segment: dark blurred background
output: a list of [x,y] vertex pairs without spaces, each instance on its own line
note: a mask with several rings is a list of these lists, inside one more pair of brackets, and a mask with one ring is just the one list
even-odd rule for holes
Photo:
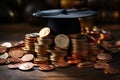
[[118,24],[120,20],[120,0],[0,0],[0,21],[1,25],[3,23],[20,22],[26,22],[36,24],[36,17],[35,19],[32,15],[32,13],[40,10],[48,9],[63,8],[77,8],[81,9],[82,8],[86,8],[94,10],[98,12],[99,13],[95,16],[94,20],[97,24],[98,23],[104,24],[102,23],[109,24]]
[[[27,33],[34,32],[38,32],[40,29],[42,24],[46,24],[46,21],[37,18],[32,16],[32,12],[33,13],[40,10],[54,9],[65,8],[74,8],[81,9],[85,8],[90,9],[98,12],[97,13],[95,16],[94,16],[81,19],[81,25],[84,26],[90,27],[94,25],[97,25],[101,27],[100,25],[104,25],[113,29],[117,24],[117,30],[119,30],[120,26],[119,27],[120,19],[120,0],[0,0],[0,41],[9,40],[19,40],[23,39],[25,34]],[[108,25],[112,25],[111,27]],[[18,37],[19,35],[19,38],[15,38]]]

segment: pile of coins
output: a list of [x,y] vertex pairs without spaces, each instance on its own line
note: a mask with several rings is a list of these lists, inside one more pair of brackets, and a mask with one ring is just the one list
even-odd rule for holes
[[[38,69],[41,71],[47,71],[55,69],[55,67],[67,67],[71,64],[77,64],[75,65],[79,68],[86,68],[93,67],[96,69],[101,69],[103,70],[105,74],[115,74],[120,73],[118,69],[112,67],[108,62],[112,60],[112,56],[111,55],[104,52],[107,48],[104,46],[103,47],[104,49],[101,53],[99,44],[97,44],[94,39],[90,37],[90,38],[85,37],[82,35],[77,35],[73,37],[68,37],[68,35],[62,34],[54,35],[54,36],[50,34],[50,29],[47,27],[44,28],[42,28],[39,33],[34,33],[26,34],[25,36],[25,40],[23,41],[17,42],[17,44],[13,44],[9,42],[2,43],[0,47],[0,64],[8,64],[8,68],[12,69],[17,68],[21,70],[31,70],[35,66],[39,67]],[[71,56],[68,56],[68,54],[71,54]],[[70,53],[68,52],[70,49]]]

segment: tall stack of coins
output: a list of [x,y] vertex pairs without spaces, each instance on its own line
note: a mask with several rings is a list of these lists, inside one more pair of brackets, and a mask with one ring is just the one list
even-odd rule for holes
[[88,46],[88,42],[86,38],[82,37],[77,37],[79,38],[72,38],[71,40],[72,48],[71,53],[72,51],[72,57],[75,59],[85,59],[88,55],[88,50],[89,50]]
[[47,27],[45,27],[41,29],[39,33],[39,37],[37,39],[37,43],[33,44],[35,45],[35,49],[34,49],[36,53],[36,58],[34,59],[34,63],[38,63],[36,64],[48,62],[48,58],[49,58],[47,50],[49,50],[51,43],[52,45],[53,40],[49,37],[50,31],[51,30]]
[[29,33],[31,34],[26,34],[25,37],[24,45],[25,43],[24,52],[27,53],[34,53],[34,47],[35,49],[34,43],[38,42],[37,41],[38,33]]

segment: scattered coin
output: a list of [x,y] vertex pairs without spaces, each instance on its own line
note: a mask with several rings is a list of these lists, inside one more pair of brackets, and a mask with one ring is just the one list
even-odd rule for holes
[[8,42],[5,42],[0,45],[3,46],[10,48],[11,46],[12,48],[12,43]]
[[1,53],[0,58],[5,59],[7,59],[9,56],[7,52],[6,52],[2,54]]
[[8,61],[5,59],[0,58],[0,64],[4,64]]
[[19,58],[23,56],[24,55],[24,51],[20,48],[12,48],[11,50],[10,48],[9,55],[14,58],[15,56],[15,58]]
[[39,33],[40,38],[43,38],[49,35],[50,33],[50,28],[49,27],[45,27],[41,29]]
[[53,65],[55,65],[55,67],[68,67],[70,65],[66,62],[57,62]]
[[34,65],[32,65],[34,64],[30,62],[26,62],[21,64],[17,67],[21,70],[28,70],[32,69]]
[[3,46],[0,46],[0,54],[3,53],[5,53],[7,51],[7,47]]
[[20,63],[16,64],[9,64],[8,67],[10,69],[15,69],[19,67]]
[[107,74],[116,74],[120,73],[120,70],[117,69],[112,67],[108,67],[104,69],[104,73]]
[[99,63],[95,63],[94,66],[94,68],[99,69],[104,69],[110,66],[109,64],[100,62]]
[[56,45],[57,46],[64,49],[65,47],[66,49],[69,45],[69,41],[70,41],[68,37],[69,36],[67,36],[63,34],[60,34],[56,36],[54,40]]
[[54,67],[55,66],[46,64],[42,64],[39,66],[39,70],[44,71],[49,71],[54,69]]
[[80,68],[86,68],[93,67],[93,62],[79,62],[81,63],[77,64],[77,67]]
[[98,59],[101,60],[111,60],[112,58],[113,57],[109,54],[103,53],[99,53],[97,56]]
[[20,58],[17,58],[13,57],[15,58],[12,57],[8,58],[7,62],[8,61],[10,63],[20,63],[21,62]]
[[23,61],[32,61],[34,57],[34,55],[32,54],[26,54],[20,59]]

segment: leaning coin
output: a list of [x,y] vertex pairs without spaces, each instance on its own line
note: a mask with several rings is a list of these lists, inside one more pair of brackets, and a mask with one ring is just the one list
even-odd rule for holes
[[12,48],[12,43],[10,42],[5,42],[0,45],[3,46],[10,48],[11,46]]
[[3,46],[0,46],[0,54],[6,52],[7,51],[7,47]]
[[6,52],[2,54],[1,53],[0,58],[5,59],[7,59],[9,56],[7,52]]
[[95,63],[94,66],[94,68],[99,69],[104,69],[110,66],[109,64],[100,62],[99,63]]
[[42,71],[49,71],[54,69],[54,67],[55,66],[46,64],[42,64],[39,66],[39,70]]
[[19,58],[23,56],[24,55],[24,51],[20,48],[12,48],[14,49],[10,49],[9,54],[11,57]]
[[32,69],[34,65],[32,65],[34,64],[30,62],[26,62],[21,64],[17,67],[21,70],[28,70]]
[[0,58],[0,64],[4,64],[8,61],[5,59]]
[[70,40],[69,40],[68,36],[67,36],[63,34],[60,34],[56,36],[54,40],[54,41],[56,45],[57,46],[63,49],[68,47],[69,45]]
[[43,38],[49,35],[50,33],[50,28],[49,27],[45,27],[41,29],[39,33],[40,38]]
[[33,60],[34,56],[33,54],[26,54],[21,58],[22,62],[23,60],[24,62]]
[[8,67],[10,69],[15,69],[19,67],[20,63],[16,64],[9,64]]

